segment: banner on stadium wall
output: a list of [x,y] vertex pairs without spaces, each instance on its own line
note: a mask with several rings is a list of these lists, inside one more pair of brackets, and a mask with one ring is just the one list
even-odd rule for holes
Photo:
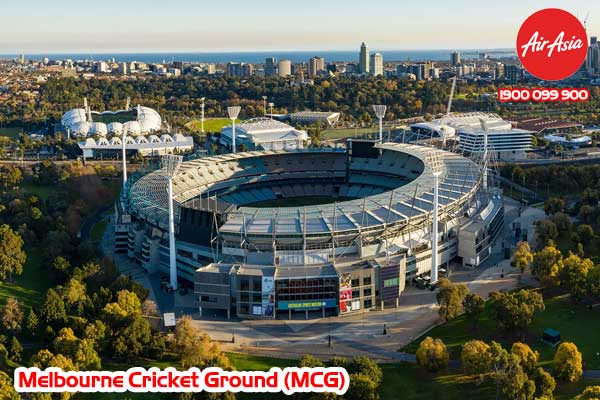
[[347,312],[352,311],[352,307],[351,303],[352,297],[352,292],[351,273],[344,273],[340,275],[339,282],[340,304],[340,314]]
[[325,299],[321,300],[311,300],[289,301],[277,301],[277,310],[297,310],[301,311],[308,310],[314,310],[322,308],[332,308],[337,306],[337,302],[336,299]]
[[274,316],[275,297],[274,277],[266,276],[262,276],[262,315],[267,316]]

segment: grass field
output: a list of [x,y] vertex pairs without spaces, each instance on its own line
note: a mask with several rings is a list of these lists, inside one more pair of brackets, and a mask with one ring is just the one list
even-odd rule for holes
[[375,128],[342,128],[338,129],[326,129],[322,131],[322,140],[329,140],[349,138],[359,135],[362,135],[370,133],[374,133],[378,130]]
[[[574,305],[567,295],[545,299],[546,310],[536,313],[533,322],[525,336],[525,341],[534,349],[540,352],[540,364],[545,365],[551,364],[555,349],[539,340],[544,328],[553,328],[560,332],[563,341],[575,342],[583,356],[585,369],[600,369],[600,358],[596,354],[600,349],[600,342],[597,337],[600,330],[600,315],[598,310],[591,311],[580,305]],[[522,336],[512,337],[504,336],[497,331],[495,322],[491,318],[490,312],[487,308],[479,322],[477,330],[472,329],[469,322],[462,316],[448,323],[436,327],[424,335],[442,339],[449,349],[452,358],[459,359],[462,344],[471,339],[495,340],[507,346],[518,340],[522,340]],[[423,336],[412,342],[403,350],[414,354]]]
[[13,140],[18,139],[19,135],[24,132],[23,128],[19,127],[2,127],[4,128],[0,128],[0,136],[4,136],[8,137]]
[[0,282],[0,304],[5,304],[7,297],[13,297],[19,300],[27,307],[38,306],[47,289],[50,288],[51,280],[42,278],[49,272],[45,271],[41,263],[41,255],[39,249],[34,248],[32,249],[26,249],[27,259],[23,268],[23,272],[20,276],[16,277],[14,283]]
[[21,183],[20,188],[23,192],[34,195],[40,199],[44,201],[48,199],[52,195],[63,192],[63,191],[55,186],[37,185],[38,184]]
[[[232,123],[230,118],[211,118],[209,119],[205,119],[204,124],[204,128],[205,132],[212,132],[210,133],[220,132],[222,128]],[[194,132],[201,132],[201,120],[197,119],[193,119],[188,122],[185,125],[186,128]],[[240,122],[240,119],[236,120],[236,124]]]

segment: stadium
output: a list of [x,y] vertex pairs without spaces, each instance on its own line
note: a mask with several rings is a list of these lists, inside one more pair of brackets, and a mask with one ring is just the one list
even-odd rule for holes
[[[484,187],[481,165],[458,154],[405,143],[382,143],[366,140],[349,140],[346,148],[271,150],[220,155],[183,162],[172,178],[172,192],[175,208],[176,266],[179,280],[194,283],[194,293],[201,311],[220,312],[244,318],[291,318],[299,311],[303,317],[345,314],[397,304],[406,285],[431,271],[434,169],[439,170],[438,264],[443,267],[453,261],[475,268],[487,258],[503,224],[503,206],[500,194]],[[115,252],[125,252],[149,273],[169,274],[169,253],[167,176],[162,168],[134,180],[130,179],[118,208],[118,218],[115,227]]]

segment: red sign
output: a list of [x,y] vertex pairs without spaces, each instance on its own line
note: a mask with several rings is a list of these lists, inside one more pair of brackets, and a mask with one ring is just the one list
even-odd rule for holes
[[562,80],[577,72],[586,58],[588,46],[587,35],[585,29],[579,20],[568,12],[560,9],[548,8],[539,11],[528,17],[522,25],[518,33],[516,44],[517,53],[525,69],[537,78],[544,80]]

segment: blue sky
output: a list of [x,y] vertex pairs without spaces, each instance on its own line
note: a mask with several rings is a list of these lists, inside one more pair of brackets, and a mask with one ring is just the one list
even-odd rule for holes
[[600,36],[600,2],[587,0],[555,1],[544,2],[528,0],[458,0],[448,1],[434,0],[416,1],[387,0],[371,1],[361,0],[329,1],[307,0],[298,1],[250,0],[165,0],[159,1],[120,0],[77,1],[61,0],[10,0],[3,3],[0,10],[0,53],[81,52],[230,51],[277,50],[346,50],[355,48],[364,40],[374,49],[425,49],[502,48],[513,47],[518,28],[527,16],[541,8],[554,7],[563,8],[582,18],[589,12],[588,33]]

